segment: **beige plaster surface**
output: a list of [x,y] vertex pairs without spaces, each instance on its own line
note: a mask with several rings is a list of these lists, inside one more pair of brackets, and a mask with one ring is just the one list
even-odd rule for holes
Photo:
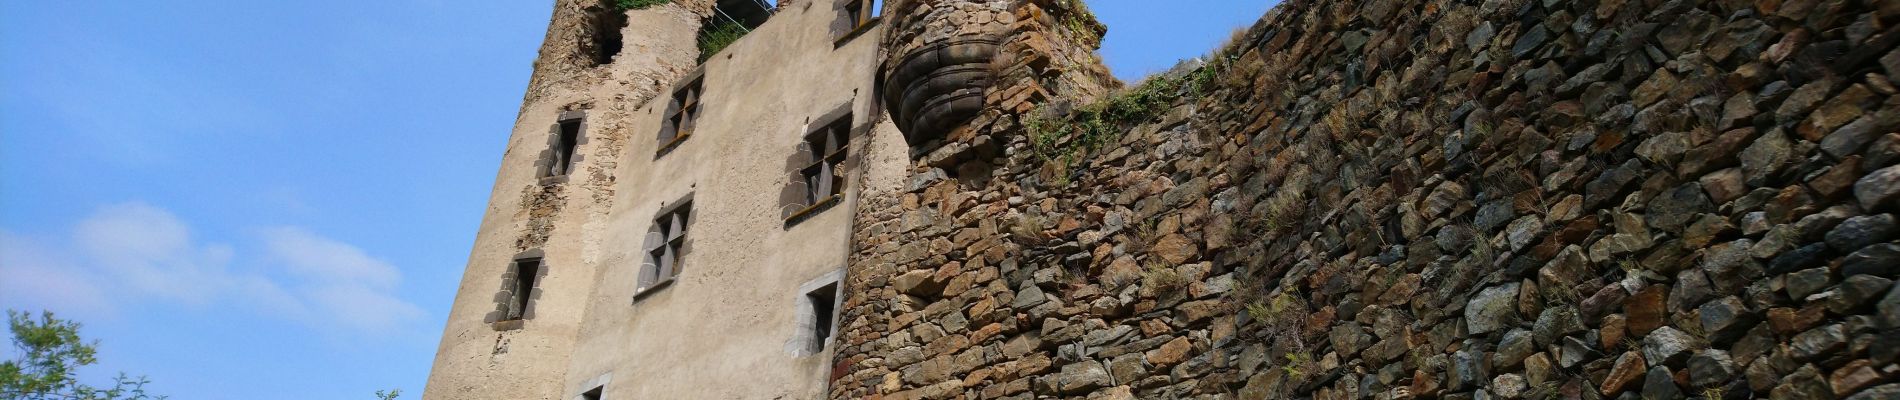
[[[615,155],[622,152],[631,107],[658,92],[661,81],[689,70],[697,50],[691,38],[700,18],[683,6],[632,11],[626,35],[628,44],[612,65],[586,66],[575,48],[580,36],[581,1],[558,0],[543,48],[496,178],[496,183],[441,341],[423,399],[564,399],[561,384],[596,271],[590,255],[598,251],[598,236],[586,233],[601,229],[591,223],[607,212],[614,189]],[[546,274],[538,284],[542,296],[535,300],[533,317],[524,321],[522,329],[498,331],[483,318],[495,308],[494,294],[503,286],[502,278],[516,254],[536,246],[543,251]],[[544,191],[534,166],[546,146],[550,126],[567,110],[586,110],[589,140],[576,150],[585,155],[567,182],[549,188],[554,200],[535,208],[527,203],[532,194]],[[530,231],[544,231],[548,236],[543,246],[523,245]],[[536,223],[536,215],[543,215],[546,222]]]
[[[828,28],[833,14],[827,7],[801,5],[782,10],[776,17],[705,64],[702,114],[693,135],[662,156],[654,158],[659,142],[655,139],[666,104],[663,97],[642,108],[632,119],[635,130],[617,175],[621,185],[603,233],[601,271],[565,382],[567,393],[577,394],[606,380],[605,398],[801,399],[822,397],[829,368],[829,352],[810,353],[799,342],[808,326],[798,309],[804,298],[800,285],[844,267],[854,197],[787,228],[778,203],[778,192],[793,177],[786,164],[818,117],[850,103],[857,125],[880,121],[875,133],[854,139],[854,147],[867,147],[866,139],[893,139],[902,137],[874,111],[873,82],[878,56],[875,30],[835,48]],[[634,300],[644,237],[662,206],[692,193],[694,214],[680,278]],[[869,146],[872,153],[899,153],[894,168],[902,170],[904,146]],[[860,163],[859,170],[880,168]],[[866,157],[890,162],[891,157]]]
[[[856,125],[875,124],[870,133],[852,139],[858,172],[880,171],[866,181],[888,192],[900,186],[908,148],[876,104],[873,82],[878,60],[878,25],[837,47],[828,28],[834,15],[828,4],[796,3],[704,64],[703,108],[693,135],[659,158],[656,138],[666,102],[678,78],[696,70],[694,35],[707,4],[692,0],[631,12],[625,48],[613,64],[587,68],[576,50],[580,1],[560,0],[517,121],[424,395],[424,399],[571,399],[600,384],[609,399],[734,398],[820,398],[830,369],[830,348],[814,353],[802,345],[809,317],[800,313],[804,285],[844,267],[857,184],[847,185],[845,201],[788,228],[778,207],[780,189],[793,177],[785,165],[817,117],[850,103]],[[645,235],[662,205],[693,194],[694,220],[680,278],[634,300]],[[519,330],[498,331],[485,321],[512,257],[533,245],[536,232],[546,232],[546,269],[532,317]],[[531,202],[544,188],[533,167],[559,114],[569,110],[586,110],[587,128],[577,172],[556,187],[556,201]]]

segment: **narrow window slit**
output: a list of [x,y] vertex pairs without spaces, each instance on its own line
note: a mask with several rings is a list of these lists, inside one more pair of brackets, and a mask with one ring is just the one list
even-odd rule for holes
[[822,351],[833,334],[834,316],[838,290],[838,282],[833,282],[806,294],[806,300],[810,303],[812,312],[812,331],[810,347],[814,353]]
[[506,320],[520,320],[526,317],[527,310],[533,300],[532,296],[541,268],[541,263],[540,259],[517,260],[514,264],[514,285],[512,289],[512,296]]
[[569,174],[573,166],[574,156],[580,137],[581,119],[560,121],[559,134],[556,144],[554,158],[550,166],[548,176],[560,176]]

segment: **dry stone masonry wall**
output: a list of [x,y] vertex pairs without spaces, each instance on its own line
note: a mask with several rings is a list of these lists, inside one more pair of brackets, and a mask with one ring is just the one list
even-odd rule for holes
[[[1206,59],[1114,93],[1092,63],[1028,61],[1086,59],[1097,43],[1060,16],[1086,11],[1067,1],[1003,1],[1016,23],[1002,35],[1044,31],[1044,39],[992,64],[983,107],[940,147],[919,149],[907,187],[865,193],[859,208],[830,396],[839,399],[1224,398],[1408,399],[1565,398],[1900,399],[1900,226],[1900,97],[1894,96],[1900,71],[1900,2],[1887,0],[1679,1],[1648,0],[1288,1]],[[912,45],[900,20],[888,50]]]

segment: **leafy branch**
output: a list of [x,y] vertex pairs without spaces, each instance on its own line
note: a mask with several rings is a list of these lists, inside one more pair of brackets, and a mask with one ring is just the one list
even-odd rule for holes
[[80,323],[58,319],[49,311],[42,312],[36,320],[30,313],[8,310],[9,324],[13,344],[20,357],[0,362],[0,398],[14,400],[146,400],[167,398],[148,394],[143,387],[150,382],[142,376],[135,379],[120,373],[109,388],[94,387],[78,382],[76,375],[78,368],[97,363],[97,341],[85,342],[79,335]]

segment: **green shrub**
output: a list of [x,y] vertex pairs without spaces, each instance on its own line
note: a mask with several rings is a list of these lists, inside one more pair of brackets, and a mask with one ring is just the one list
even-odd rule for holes
[[706,24],[699,33],[698,42],[701,53],[699,61],[704,62],[748,33],[746,27],[731,21],[717,21]]

